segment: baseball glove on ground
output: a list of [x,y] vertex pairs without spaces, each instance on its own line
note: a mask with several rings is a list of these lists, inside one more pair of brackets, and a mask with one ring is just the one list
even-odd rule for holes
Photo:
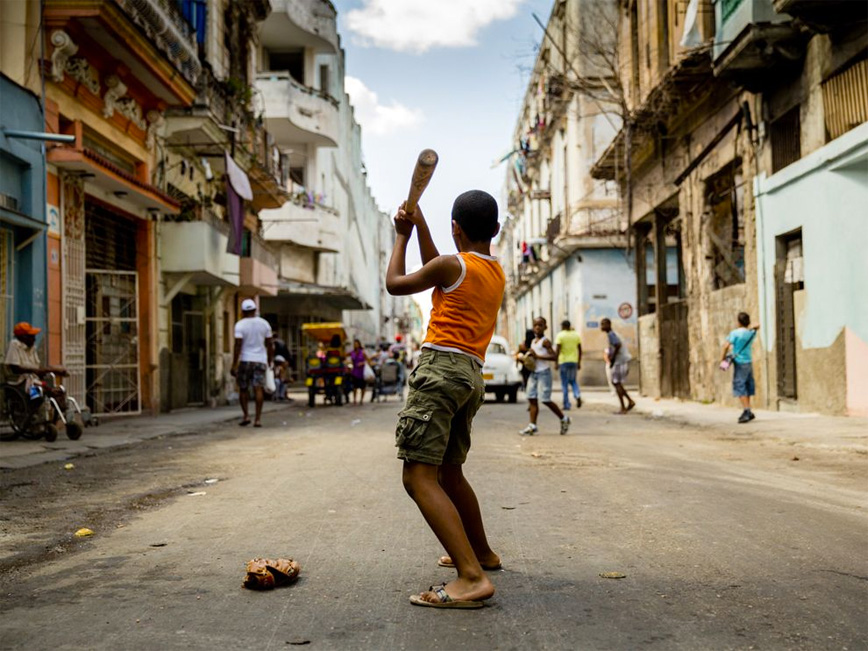
[[246,570],[247,574],[242,585],[246,588],[256,590],[268,590],[292,583],[297,578],[300,571],[300,565],[292,559],[273,559],[255,558],[247,563]]

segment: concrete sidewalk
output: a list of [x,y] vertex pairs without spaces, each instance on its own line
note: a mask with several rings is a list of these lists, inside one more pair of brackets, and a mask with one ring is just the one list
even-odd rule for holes
[[[86,427],[81,438],[77,442],[67,439],[62,429],[56,441],[52,443],[41,440],[18,439],[10,441],[0,441],[0,469],[14,469],[38,465],[42,463],[64,461],[100,449],[130,445],[142,441],[160,437],[195,432],[235,420],[240,420],[241,414],[240,407],[236,405],[213,408],[190,408],[156,416],[145,415],[124,417],[102,418],[99,427]],[[264,405],[263,413],[268,413],[298,404],[298,401],[277,403],[267,401]],[[251,401],[251,414],[254,407]]]
[[[853,417],[839,417],[755,409],[756,419],[746,424],[737,424],[740,408],[671,399],[656,399],[639,396],[637,390],[627,387],[636,404],[633,413],[656,419],[666,419],[698,429],[725,429],[739,435],[769,437],[803,446],[863,454],[868,454],[868,419]],[[590,406],[611,406],[613,413],[619,409],[618,398],[605,389],[587,388],[582,391],[583,403]],[[560,399],[560,391],[553,392],[553,397]]]

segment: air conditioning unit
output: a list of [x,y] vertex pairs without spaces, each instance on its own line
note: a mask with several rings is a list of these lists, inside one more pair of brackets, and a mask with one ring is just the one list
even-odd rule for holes
[[18,199],[8,194],[0,193],[0,207],[8,210],[18,212],[19,210],[19,204]]

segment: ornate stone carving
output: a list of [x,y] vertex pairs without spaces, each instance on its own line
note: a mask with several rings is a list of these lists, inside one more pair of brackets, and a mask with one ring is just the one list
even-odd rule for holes
[[147,112],[147,120],[149,124],[147,130],[147,148],[152,149],[155,147],[157,134],[161,131],[164,126],[166,121],[162,113],[153,109]]
[[81,83],[95,95],[99,95],[100,90],[99,75],[96,69],[88,63],[86,59],[79,57],[74,57],[67,62],[66,71],[72,78]]
[[57,83],[62,83],[69,58],[77,53],[78,47],[64,31],[60,30],[55,30],[51,35],[51,43],[54,48],[51,57],[51,75],[53,80]]
[[98,72],[85,58],[73,56],[78,52],[78,47],[63,30],[55,30],[51,35],[51,42],[54,47],[51,57],[51,78],[57,83],[62,83],[66,73],[90,90],[93,94],[98,95],[100,89]]
[[115,75],[110,75],[105,82],[108,89],[105,94],[104,98],[104,103],[103,114],[105,118],[109,118],[113,116],[116,109],[119,108],[118,104],[118,100],[126,94],[127,88],[125,84]]
[[83,238],[84,232],[84,183],[81,176],[63,173],[62,177],[63,197],[63,221],[65,236],[71,239],[78,240]]
[[133,122],[139,128],[144,131],[149,127],[143,117],[143,111],[140,105],[132,97],[124,97],[116,101],[116,106],[119,113],[123,115]]

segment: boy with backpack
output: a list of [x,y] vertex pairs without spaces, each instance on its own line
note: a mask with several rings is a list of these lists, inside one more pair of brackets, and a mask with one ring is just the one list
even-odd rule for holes
[[728,334],[722,354],[721,367],[725,369],[731,362],[733,369],[733,395],[738,398],[744,410],[737,421],[741,424],[746,423],[756,418],[750,406],[751,396],[755,395],[755,382],[753,374],[751,346],[760,325],[750,326],[750,316],[744,312],[739,312],[737,319],[739,327]]

